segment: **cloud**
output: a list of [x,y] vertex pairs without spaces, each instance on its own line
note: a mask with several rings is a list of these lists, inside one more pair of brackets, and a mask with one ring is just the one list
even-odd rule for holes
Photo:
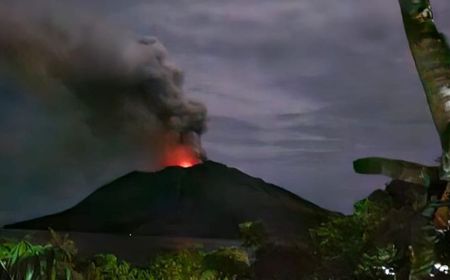
[[45,93],[45,98],[50,103],[59,98],[52,96],[68,90],[67,95],[78,100],[87,112],[88,121],[96,130],[105,131],[116,130],[110,126],[147,128],[154,129],[158,124],[179,132],[188,131],[202,133],[205,127],[206,110],[202,104],[184,99],[181,89],[183,79],[182,72],[168,61],[166,49],[153,37],[138,38],[120,29],[93,19],[67,18],[58,14],[35,15],[24,9],[8,9],[2,7],[0,35],[1,62],[15,68],[20,75],[34,86],[39,85]]

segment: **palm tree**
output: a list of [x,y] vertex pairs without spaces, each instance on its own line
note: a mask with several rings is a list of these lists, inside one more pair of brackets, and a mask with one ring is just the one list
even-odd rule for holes
[[357,173],[366,174],[382,174],[394,179],[421,185],[428,189],[432,186],[444,185],[445,190],[440,198],[440,202],[431,204],[436,210],[434,217],[436,227],[448,229],[449,213],[448,209],[450,189],[450,49],[444,37],[437,29],[433,20],[433,15],[429,0],[399,0],[405,29],[412,55],[424,88],[431,113],[440,138],[442,153],[440,165],[436,166],[427,166],[420,164],[401,160],[373,157],[359,159],[354,162],[354,168]]

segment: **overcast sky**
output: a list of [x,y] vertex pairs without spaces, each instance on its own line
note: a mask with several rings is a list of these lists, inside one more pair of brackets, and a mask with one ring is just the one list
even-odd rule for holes
[[[366,156],[385,156],[431,164],[439,155],[439,143],[409,51],[403,29],[397,0],[366,1],[354,0],[229,0],[133,1],[66,1],[68,6],[75,5],[81,11],[98,16],[139,34],[156,36],[167,47],[171,58],[185,73],[185,94],[206,104],[209,112],[208,131],[202,139],[210,159],[221,162],[281,186],[323,207],[348,213],[354,203],[385,183],[387,178],[356,175],[352,169],[352,160]],[[100,147],[87,145],[84,160],[66,160],[67,144],[77,135],[67,135],[67,127],[78,125],[65,123],[63,118],[50,116],[31,100],[14,93],[19,90],[9,76],[1,76],[0,82],[0,224],[51,213],[71,206],[101,185],[135,168],[127,155],[107,155]],[[450,34],[450,3],[446,0],[434,0],[435,21],[444,33]],[[61,151],[60,156],[46,156],[50,150]],[[64,129],[64,142],[59,140]]]

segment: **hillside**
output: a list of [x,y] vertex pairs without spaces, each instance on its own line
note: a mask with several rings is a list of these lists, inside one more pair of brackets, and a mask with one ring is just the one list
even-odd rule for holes
[[331,213],[279,187],[248,175],[236,169],[211,161],[206,162],[189,168],[172,167],[156,172],[132,172],[98,189],[72,208],[59,213],[5,226],[5,228],[20,229],[46,229],[50,227],[56,230],[86,232],[100,232],[143,235],[200,237],[205,238],[237,238],[239,233],[238,224],[247,221],[262,220],[266,226],[270,235],[277,237],[309,237],[308,229],[316,226]]

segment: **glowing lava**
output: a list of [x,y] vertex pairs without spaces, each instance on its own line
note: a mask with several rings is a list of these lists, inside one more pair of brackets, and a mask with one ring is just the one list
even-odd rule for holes
[[175,147],[166,155],[166,159],[162,162],[163,166],[179,166],[185,168],[187,168],[197,164],[201,162],[200,161],[197,155],[192,149],[190,146],[185,146],[180,144],[179,146]]
[[183,161],[179,163],[179,166],[185,168],[191,167],[192,166],[196,164],[197,163],[193,163],[188,161]]
[[165,147],[161,157],[160,163],[162,167],[175,166],[179,166],[185,168],[201,163],[200,154],[193,142],[189,139],[185,137],[181,138],[176,136],[175,138],[173,134],[169,134],[166,138]]

